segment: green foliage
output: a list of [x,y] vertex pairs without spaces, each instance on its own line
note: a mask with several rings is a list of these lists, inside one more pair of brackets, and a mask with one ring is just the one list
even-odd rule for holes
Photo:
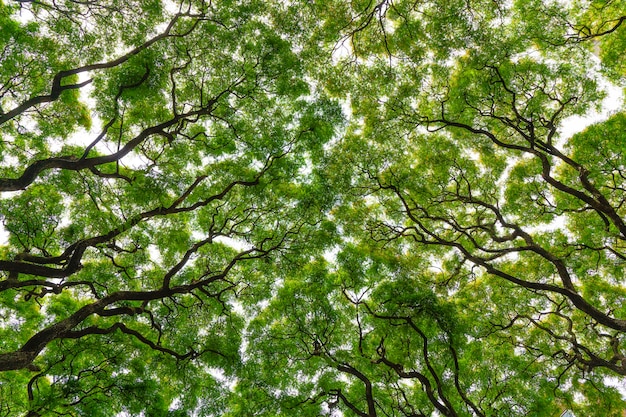
[[626,115],[622,107],[569,138],[563,133],[572,118],[603,110],[608,90],[623,88],[626,15],[623,2],[612,0],[553,0],[301,1],[230,0],[221,2],[140,0],[0,2],[0,402],[0,416],[370,416],[557,416],[567,407],[580,416],[619,416],[626,404],[614,381],[626,375],[625,194]]

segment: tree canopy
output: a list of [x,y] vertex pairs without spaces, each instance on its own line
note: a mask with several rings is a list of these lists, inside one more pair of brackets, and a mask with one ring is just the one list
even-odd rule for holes
[[0,0],[0,310],[0,416],[355,416],[359,417],[494,416],[557,416],[566,408],[581,416],[622,416],[626,401],[617,388],[626,376],[626,121],[623,90],[626,77],[626,3],[615,0],[353,0],[170,0]]

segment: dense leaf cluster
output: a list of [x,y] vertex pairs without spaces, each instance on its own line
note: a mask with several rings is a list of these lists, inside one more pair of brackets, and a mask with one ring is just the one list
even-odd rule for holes
[[[616,0],[464,0],[164,1],[0,0],[0,216],[3,226],[0,247],[0,416],[84,415],[209,416],[556,416],[567,408],[582,416],[621,416],[626,403],[615,386],[626,374],[626,122],[622,89],[626,76],[626,4]],[[587,126],[571,134],[576,119]]]

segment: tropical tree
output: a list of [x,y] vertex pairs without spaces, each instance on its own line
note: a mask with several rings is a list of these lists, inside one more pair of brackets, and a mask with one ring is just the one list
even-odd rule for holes
[[[458,416],[557,415],[566,407],[581,415],[618,416],[626,405],[613,384],[626,374],[624,262],[626,258],[624,127],[623,103],[608,103],[626,77],[621,57],[626,49],[626,5],[612,0],[582,1],[314,1],[42,1],[0,2],[0,193],[0,209],[6,237],[0,253],[0,415],[249,415]],[[566,133],[569,122],[600,110],[601,120],[575,135]]]
[[318,191],[322,185],[306,167],[316,159],[342,117],[339,107],[308,87],[294,44],[273,23],[276,4],[248,2],[216,5],[201,1],[166,4],[156,1],[130,2],[23,2],[2,5],[2,161],[0,187],[5,197],[0,203],[7,240],[2,249],[0,368],[1,415],[114,415],[118,412],[160,414],[171,408],[206,411],[219,406],[224,390],[210,372],[230,375],[237,366],[244,320],[234,309],[242,292],[256,298],[282,262],[305,255],[304,246],[313,249],[327,199]]
[[[557,415],[567,406],[580,415],[620,415],[625,403],[610,384],[625,374],[624,337],[624,177],[623,102],[604,102],[611,79],[616,90],[625,75],[616,56],[623,50],[625,5],[614,2],[578,2],[569,9],[561,2],[419,2],[381,1],[337,5],[327,19],[337,21],[344,53],[336,66],[326,70],[328,90],[351,102],[351,125],[334,150],[330,171],[342,198],[331,214],[343,230],[336,260],[324,269],[325,279],[299,278],[251,326],[267,347],[254,358],[257,366],[273,370],[263,380],[276,379],[267,396],[283,400],[283,415],[292,415],[294,406],[309,407],[310,414],[342,412],[358,416]],[[569,138],[565,132],[573,119],[609,105],[615,109],[604,120]],[[299,385],[274,369],[295,370]],[[314,293],[320,280],[327,283],[322,295]]]

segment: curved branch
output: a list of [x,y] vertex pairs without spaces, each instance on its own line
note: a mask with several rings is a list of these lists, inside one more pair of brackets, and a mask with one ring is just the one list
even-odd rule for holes
[[[251,180],[241,180],[233,181],[224,187],[220,192],[186,207],[179,207],[200,183],[208,177],[200,176],[169,206],[162,206],[138,214],[133,217],[123,224],[105,234],[82,240],[71,245],[61,255],[53,257],[40,257],[26,253],[18,254],[14,261],[0,260],[0,270],[10,272],[10,278],[0,282],[0,292],[10,288],[22,287],[34,284],[33,279],[27,282],[16,280],[17,274],[25,274],[50,278],[65,278],[77,272],[82,268],[81,261],[84,254],[87,249],[110,241],[145,220],[155,217],[181,213],[190,212],[207,205],[214,201],[222,200],[236,186],[250,187],[258,185],[262,177],[272,165],[275,160],[283,157],[287,153],[269,157],[264,166]],[[44,266],[46,264],[66,264],[62,269]],[[46,285],[44,281],[39,285]]]
[[[189,284],[149,291],[117,291],[81,308],[68,317],[36,333],[17,351],[4,353],[0,353],[0,372],[5,371],[23,369],[29,367],[35,359],[48,344],[57,339],[79,337],[82,331],[77,332],[72,330],[92,315],[107,315],[107,307],[122,301],[141,301],[145,303],[173,296],[177,294],[186,294],[214,282],[225,278],[232,268],[239,262],[267,255],[264,251],[257,255],[250,255],[257,250],[254,249],[238,253],[222,271],[206,277],[196,282]],[[91,333],[95,334],[100,331],[95,328],[89,328],[83,331],[85,335]],[[181,264],[179,263],[168,272],[181,270]],[[197,252],[200,246],[196,245],[186,253]],[[203,244],[210,243],[208,239]],[[122,314],[126,310],[120,310]]]
[[92,79],[76,84],[62,85],[63,80],[70,76],[92,71],[111,68],[115,67],[127,61],[132,57],[147,49],[152,45],[159,41],[169,37],[182,37],[187,35],[194,30],[199,20],[186,32],[179,34],[172,34],[170,33],[177,22],[181,17],[188,16],[188,14],[177,14],[172,19],[166,28],[164,32],[150,39],[142,44],[116,59],[108,62],[91,64],[68,70],[64,70],[59,72],[54,76],[50,94],[33,97],[14,108],[0,115],[0,125],[3,124],[37,105],[51,102],[57,100],[60,96],[62,92],[72,89],[78,89],[92,82]]
[[4,178],[0,179],[0,192],[5,191],[15,191],[24,189],[33,182],[42,171],[57,168],[74,171],[86,169],[90,169],[99,165],[117,161],[127,155],[134,149],[150,136],[164,134],[165,130],[189,118],[211,114],[216,103],[229,89],[223,91],[219,94],[205,106],[200,109],[177,115],[167,121],[145,129],[138,135],[132,139],[116,152],[108,155],[77,159],[75,156],[68,156],[54,157],[37,161],[26,168],[20,177],[12,179],[10,178]]
[[[626,331],[626,320],[614,318],[600,311],[584,299],[580,294],[573,290],[568,288],[564,288],[556,285],[529,281],[516,277],[497,268],[485,259],[474,254],[460,242],[447,240],[442,238],[425,226],[416,215],[396,185],[383,185],[379,183],[381,188],[391,190],[400,200],[404,207],[405,212],[411,221],[415,223],[425,235],[418,236],[414,234],[410,235],[413,239],[420,243],[431,245],[439,245],[457,249],[469,260],[475,264],[484,268],[488,273],[505,279],[524,288],[551,292],[560,294],[568,298],[574,305],[577,308],[591,317],[599,323],[616,330]],[[425,237],[428,236],[432,241]]]
[[377,415],[373,394],[372,384],[370,380],[361,372],[347,363],[343,363],[336,366],[339,371],[350,374],[362,381],[365,386],[365,395],[368,408],[368,413],[361,413],[360,415],[367,417],[376,417]]
[[103,335],[112,333],[118,330],[125,334],[131,335],[138,340],[152,349],[172,356],[179,360],[183,360],[195,357],[198,353],[193,350],[183,354],[177,352],[173,350],[159,345],[150,340],[137,331],[129,328],[122,323],[118,322],[107,328],[100,328],[96,326],[87,327],[78,331],[69,331],[63,334],[60,338],[76,339],[90,335]]

